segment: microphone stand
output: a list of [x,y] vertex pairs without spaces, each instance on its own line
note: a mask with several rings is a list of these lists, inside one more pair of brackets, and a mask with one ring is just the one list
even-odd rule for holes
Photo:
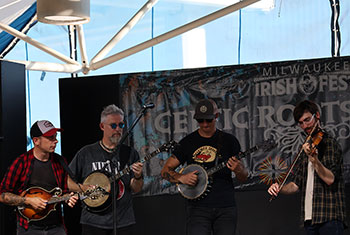
[[[119,156],[121,146],[129,135],[130,133],[141,118],[146,112],[147,109],[149,108],[153,108],[154,106],[155,105],[151,103],[151,104],[142,106],[142,110],[139,112],[138,116],[130,127],[126,132],[124,132],[120,140],[115,148],[114,152],[118,153],[115,155]],[[113,234],[116,235],[117,235],[117,208],[116,189],[117,185],[116,184],[116,180],[113,180],[112,200],[113,212]]]

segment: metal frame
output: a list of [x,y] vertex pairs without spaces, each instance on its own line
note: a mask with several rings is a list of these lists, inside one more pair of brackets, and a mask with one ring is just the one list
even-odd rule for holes
[[78,62],[56,51],[9,26],[0,22],[0,29],[1,29],[18,38],[23,40],[32,45],[66,63],[66,64],[51,63],[47,62],[27,61],[10,60],[14,62],[25,64],[27,70],[32,70],[53,72],[74,73],[82,72],[87,75],[89,71],[96,70],[110,64],[158,44],[210,22],[255,3],[261,0],[243,0],[203,17],[163,34],[108,57],[104,59],[104,58],[113,48],[143,17],[159,0],[148,0],[143,6],[114,36],[92,59],[89,64],[88,61],[86,50],[85,38],[82,25],[77,25],[77,30],[82,62],[81,64]]

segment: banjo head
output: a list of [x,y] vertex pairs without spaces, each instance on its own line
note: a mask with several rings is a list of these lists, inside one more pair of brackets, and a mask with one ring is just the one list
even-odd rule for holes
[[177,187],[179,191],[182,195],[184,197],[192,200],[201,198],[202,195],[204,195],[207,189],[208,183],[208,175],[204,168],[197,164],[191,164],[182,169],[183,170],[179,173],[185,174],[190,172],[197,171],[198,180],[196,185],[195,186],[191,186],[184,184],[177,184]]
[[111,192],[111,186],[109,178],[106,174],[106,173],[99,171],[95,171],[93,172],[87,176],[83,183],[83,185],[93,185],[97,188],[93,190],[90,196],[83,200],[84,203],[88,206],[94,208],[98,207],[102,205],[108,200],[109,196],[104,192]]

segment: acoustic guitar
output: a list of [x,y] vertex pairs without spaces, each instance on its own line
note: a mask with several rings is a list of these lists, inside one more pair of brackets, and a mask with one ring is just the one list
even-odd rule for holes
[[[210,192],[212,181],[212,175],[222,169],[226,167],[227,160],[226,160],[211,168],[207,170],[200,165],[196,164],[191,164],[181,169],[180,173],[185,174],[195,171],[198,171],[197,175],[198,177],[197,183],[194,187],[186,184],[177,184],[177,188],[181,195],[186,198],[190,200],[200,200],[204,198]],[[251,153],[252,153],[260,149],[264,149],[264,151],[268,151],[275,147],[276,145],[273,139],[269,139],[251,148],[244,152],[242,152],[235,156],[239,160]]]

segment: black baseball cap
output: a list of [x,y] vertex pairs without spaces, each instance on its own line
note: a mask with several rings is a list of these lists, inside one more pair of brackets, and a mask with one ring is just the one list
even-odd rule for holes
[[217,111],[217,106],[215,102],[213,100],[209,99],[201,99],[197,104],[195,110],[194,119],[213,119],[216,117]]

